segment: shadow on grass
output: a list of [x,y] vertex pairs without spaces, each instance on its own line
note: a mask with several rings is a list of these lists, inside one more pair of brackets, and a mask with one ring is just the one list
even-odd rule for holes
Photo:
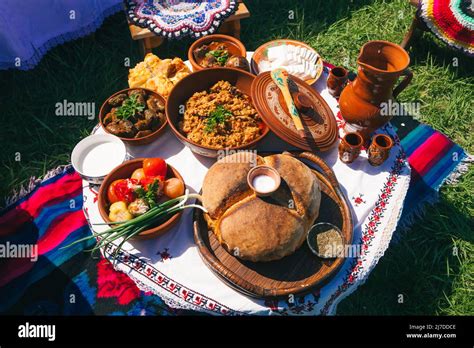
[[473,58],[466,55],[462,52],[451,47],[439,39],[430,31],[422,31],[421,29],[417,29],[410,45],[407,49],[412,57],[412,61],[411,65],[425,65],[427,59],[432,59],[433,64],[442,68],[446,68],[457,77],[462,78],[472,78],[474,75],[474,69]]
[[[446,307],[446,298],[450,298],[453,288],[453,283],[460,272],[460,263],[457,255],[461,255],[463,251],[455,248],[454,240],[460,240],[472,243],[474,239],[472,234],[473,224],[472,218],[456,209],[450,202],[442,198],[440,202],[434,206],[426,206],[425,214],[401,239],[397,244],[391,245],[370,276],[367,282],[358,289],[357,296],[352,296],[344,300],[338,307],[337,313],[341,315],[431,315],[442,314],[442,307]],[[403,295],[403,303],[399,303],[400,295]],[[402,232],[397,230],[395,234]]]
[[252,17],[242,20],[242,39],[248,50],[254,50],[259,46],[264,43],[271,40],[285,38],[307,41],[319,33],[324,31],[332,24],[343,18],[350,17],[352,12],[364,6],[372,4],[374,0],[361,0],[349,1],[343,0],[321,1],[289,1],[281,0],[277,1],[259,0],[255,0],[246,2]]

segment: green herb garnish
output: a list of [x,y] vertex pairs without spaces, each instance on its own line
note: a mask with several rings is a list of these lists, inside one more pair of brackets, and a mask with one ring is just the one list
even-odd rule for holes
[[156,194],[159,187],[158,179],[155,179],[153,182],[147,185],[146,190],[142,187],[139,187],[135,189],[135,191],[139,198],[140,198],[146,201],[150,208],[151,208],[155,207],[157,203],[156,200]]
[[205,132],[208,133],[212,132],[217,126],[219,124],[221,124],[225,122],[229,117],[233,116],[233,115],[230,111],[226,109],[221,105],[217,105],[217,106],[214,110],[210,112],[205,122]]
[[227,50],[210,50],[206,55],[212,56],[216,59],[217,63],[221,66],[224,66],[227,61],[229,57],[229,54]]
[[[119,254],[125,242],[144,231],[156,226],[158,224],[169,219],[175,214],[188,208],[195,208],[200,209],[207,213],[207,210],[199,204],[187,204],[188,199],[196,199],[201,200],[201,196],[197,194],[190,194],[187,189],[184,195],[156,205],[143,214],[131,220],[123,222],[110,222],[94,224],[95,225],[112,225],[113,227],[103,232],[98,233],[96,232],[86,237],[77,240],[60,249],[63,249],[82,242],[97,238],[97,243],[90,251],[94,252],[103,247],[104,254],[108,253],[107,256],[115,260]],[[112,244],[112,249],[107,248]],[[115,251],[113,248],[115,245]]]
[[117,117],[121,119],[127,120],[127,119],[144,110],[145,106],[138,101],[138,96],[137,94],[133,94],[133,95],[126,99],[125,100],[121,106],[117,108],[116,113]]

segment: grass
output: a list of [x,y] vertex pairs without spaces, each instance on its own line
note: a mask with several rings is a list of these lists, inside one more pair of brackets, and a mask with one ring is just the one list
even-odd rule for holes
[[[112,93],[127,86],[128,67],[124,63],[128,57],[132,67],[141,59],[136,43],[131,40],[124,16],[120,13],[108,19],[96,33],[52,49],[35,69],[30,71],[0,71],[0,79],[4,87],[0,99],[0,137],[3,150],[0,155],[0,196],[7,196],[12,190],[27,182],[30,175],[43,176],[49,169],[68,162],[72,147],[93,128],[98,120],[89,120],[85,117],[55,117],[55,103],[65,100],[76,102],[95,102],[97,112],[102,101]],[[366,283],[339,305],[338,314],[399,314],[474,315],[474,216],[474,170],[472,166],[456,185],[444,186],[441,191],[440,203],[428,208],[424,217],[416,222],[399,243],[390,247]],[[318,50],[326,60],[354,69],[360,46],[368,40],[381,39],[400,42],[408,28],[414,11],[406,0],[386,1],[377,0],[355,1],[253,1],[247,1],[252,17],[242,22],[242,40],[249,50],[253,50],[263,43],[272,39],[286,37],[305,41]],[[421,105],[421,120],[446,134],[469,152],[473,153],[474,67],[472,61],[449,49],[432,35],[427,33],[416,37],[410,50],[411,68],[415,75],[413,82],[400,96],[401,102],[419,101]],[[161,57],[184,56],[191,41],[184,40],[163,45],[157,52]],[[398,303],[398,294],[404,294],[404,303]]]

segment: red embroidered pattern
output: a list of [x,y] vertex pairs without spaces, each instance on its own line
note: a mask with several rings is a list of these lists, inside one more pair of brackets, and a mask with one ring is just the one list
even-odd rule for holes
[[[125,251],[121,250],[117,257],[117,262],[120,262],[132,269],[163,289],[176,296],[182,299],[191,305],[199,307],[207,311],[215,312],[224,315],[232,315],[245,314],[234,310],[212,299],[194,291],[188,288],[168,277],[149,264],[142,260],[138,257]],[[109,243],[104,251],[105,256],[114,253],[116,246]]]
[[353,200],[356,207],[363,203],[364,204],[367,202],[361,197],[365,196],[361,193],[358,193],[360,194],[356,197],[352,197],[352,201]]
[[380,220],[384,215],[389,200],[392,196],[392,193],[398,181],[398,177],[405,166],[405,161],[406,157],[403,151],[401,149],[391,170],[390,174],[380,193],[374,209],[372,211],[367,223],[364,227],[361,238],[360,243],[362,245],[360,258],[352,261],[348,271],[343,282],[331,296],[322,309],[320,314],[327,315],[330,307],[340,295],[348,289],[350,285],[354,284],[358,278],[362,270],[362,261],[365,260],[366,253],[374,238],[380,224]]

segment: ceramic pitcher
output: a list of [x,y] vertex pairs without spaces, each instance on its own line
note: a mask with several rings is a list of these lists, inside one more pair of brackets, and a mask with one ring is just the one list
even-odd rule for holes
[[[354,81],[348,84],[341,93],[339,101],[341,114],[346,121],[345,132],[359,132],[366,140],[373,131],[389,122],[393,115],[381,115],[381,109],[391,98],[395,98],[401,91],[407,87],[412,78],[412,73],[408,68],[410,61],[408,53],[401,47],[394,43],[386,41],[369,41],[362,47],[357,61],[358,65],[358,74]],[[398,80],[403,74],[404,79],[395,87]]]

